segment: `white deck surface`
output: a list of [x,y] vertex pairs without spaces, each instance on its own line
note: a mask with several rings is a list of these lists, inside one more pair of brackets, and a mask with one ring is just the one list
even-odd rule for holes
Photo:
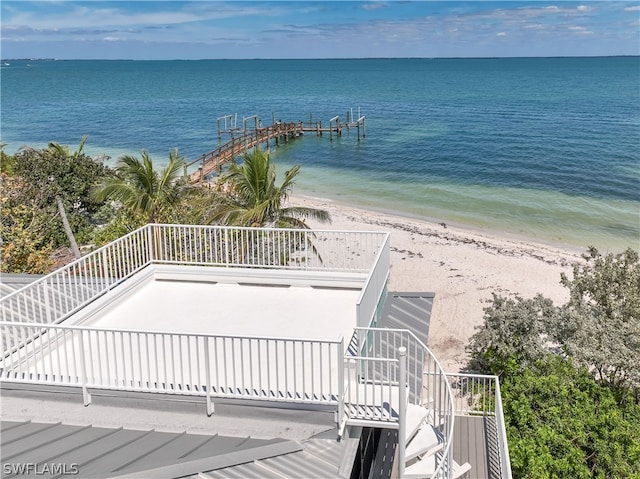
[[217,282],[211,277],[205,281],[165,280],[152,276],[115,288],[103,302],[90,306],[65,322],[91,328],[86,330],[53,329],[38,336],[28,348],[14,353],[23,357],[25,361],[17,361],[16,379],[26,376],[39,381],[80,385],[84,376],[88,387],[109,388],[202,395],[209,388],[216,397],[243,398],[247,397],[280,401],[333,402],[340,392],[339,379],[341,360],[356,325],[356,303],[361,291],[354,289],[320,288],[301,286],[248,285],[231,281]]
[[336,340],[343,336],[347,344],[356,325],[356,304],[360,291],[345,289],[331,289],[294,286],[288,287],[251,285],[232,283],[215,283],[156,280],[150,278],[86,321],[81,325],[102,328],[115,328],[156,331],[238,336],[255,336],[325,340]]

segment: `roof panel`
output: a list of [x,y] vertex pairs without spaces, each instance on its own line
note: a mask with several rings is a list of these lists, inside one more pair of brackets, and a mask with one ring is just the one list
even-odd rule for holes
[[[0,431],[3,443],[3,462],[21,463],[78,464],[79,474],[87,478],[128,476],[133,477],[183,477],[215,469],[209,477],[236,477],[282,478],[273,468],[267,469],[260,463],[280,457],[300,455],[301,459],[294,461],[275,461],[276,467],[284,470],[289,469],[296,471],[286,477],[304,477],[302,466],[293,464],[307,464],[307,470],[315,470],[313,456],[303,459],[303,446],[294,441],[279,439],[266,440],[240,437],[128,430],[123,429],[26,422],[22,423],[3,421],[0,426]],[[38,474],[38,477],[54,477],[55,471],[51,474]],[[320,451],[327,450],[325,446],[316,448]]]

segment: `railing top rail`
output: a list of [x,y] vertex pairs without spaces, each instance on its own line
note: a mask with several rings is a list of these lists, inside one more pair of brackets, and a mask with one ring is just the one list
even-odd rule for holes
[[[357,330],[369,331],[392,332],[400,332],[409,336],[421,347],[427,352],[431,359],[435,364],[437,369],[444,377],[444,387],[450,402],[451,416],[449,424],[449,429],[446,433],[446,437],[449,439],[443,452],[443,457],[448,457],[452,447],[453,439],[454,424],[455,420],[454,415],[454,396],[449,382],[446,378],[446,374],[437,358],[433,353],[412,331],[404,329],[395,329],[358,327]],[[438,474],[441,474],[446,466],[445,465],[446,461],[442,461],[438,466],[434,472],[433,477],[439,477]],[[447,467],[452,468],[451,463]]]
[[400,362],[398,358],[381,358],[373,357],[361,356],[357,356],[347,355],[344,359],[351,360],[362,360],[371,361],[388,362],[392,363],[396,362]]
[[78,259],[61,267],[30,283],[0,298],[0,304],[10,298],[19,294],[24,291],[48,280],[48,279],[65,270],[71,269],[94,256],[100,254],[115,244],[123,241],[128,238],[140,233],[149,227],[151,225],[147,224],[95,250],[94,250]]
[[119,238],[56,270],[0,298],[0,304],[20,294],[25,290],[35,287],[40,284],[45,283],[51,278],[63,271],[72,269],[74,267],[101,253],[114,245],[140,233],[147,229],[156,227],[165,228],[174,228],[185,227],[201,229],[215,229],[233,231],[250,231],[291,232],[305,232],[308,234],[320,233],[318,234],[329,233],[346,234],[354,236],[365,234],[372,236],[380,236],[384,238],[381,244],[388,240],[389,232],[373,231],[337,230],[329,230],[315,229],[311,230],[288,228],[259,228],[213,225],[193,225],[177,224],[149,223]]
[[361,234],[366,234],[374,236],[378,235],[386,237],[390,236],[389,232],[366,230],[343,230],[321,229],[278,228],[272,227],[259,227],[261,228],[238,226],[211,225],[181,224],[149,223],[141,228],[158,226],[161,227],[186,227],[204,229],[238,230],[290,232],[306,232],[310,234],[317,233],[331,233],[350,234],[354,235]]
[[143,334],[166,335],[215,338],[238,339],[284,341],[333,344],[340,344],[344,341],[342,335],[335,339],[319,339],[292,337],[285,337],[265,336],[232,334],[234,335],[200,333],[179,331],[144,330],[136,329],[106,328],[60,324],[31,323],[26,322],[0,321],[0,327],[6,326],[17,327],[25,327],[41,329],[57,329],[87,331],[108,332],[134,334]]
[[451,372],[446,372],[448,373],[445,373],[447,377],[454,377],[473,378],[499,380],[499,377],[495,375],[479,374],[471,373],[455,372],[449,373]]

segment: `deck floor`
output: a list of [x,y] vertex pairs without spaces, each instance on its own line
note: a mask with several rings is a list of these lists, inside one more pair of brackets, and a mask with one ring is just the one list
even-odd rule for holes
[[473,467],[464,477],[468,479],[497,479],[501,478],[498,452],[489,446],[497,444],[495,419],[491,417],[456,416],[454,427],[453,459],[459,464],[468,463]]
[[133,289],[120,299],[83,322],[85,326],[219,335],[240,336],[255,336],[325,340],[337,340],[342,335],[348,343],[356,323],[356,304],[360,290],[319,288],[293,286],[289,287],[226,283],[157,280],[149,279]]
[[[113,291],[115,300],[78,313],[66,321],[88,327],[81,337],[70,330],[52,330],[42,334],[30,346],[30,354],[13,373],[18,380],[26,378],[74,384],[86,374],[88,387],[162,391],[201,394],[209,386],[215,395],[229,397],[255,397],[271,400],[332,402],[338,393],[339,367],[348,339],[340,346],[340,335],[350,338],[356,323],[356,305],[360,290],[298,286],[272,286],[251,284],[166,280],[146,278],[128,290]],[[76,359],[81,350],[86,360],[86,365]]]

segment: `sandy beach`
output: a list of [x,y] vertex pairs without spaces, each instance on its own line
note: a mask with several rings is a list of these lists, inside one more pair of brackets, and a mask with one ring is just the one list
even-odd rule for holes
[[322,229],[388,231],[391,236],[391,258],[390,291],[426,291],[436,293],[430,328],[429,345],[447,371],[458,371],[466,362],[465,345],[477,326],[483,322],[483,309],[491,302],[492,292],[505,296],[530,298],[540,293],[554,300],[555,304],[563,304],[568,298],[567,290],[560,284],[560,273],[571,273],[573,263],[581,260],[580,251],[513,238],[446,225],[359,209],[326,200],[297,196],[290,199],[290,204],[324,209],[330,212],[332,221],[331,225],[308,222],[313,228]]

